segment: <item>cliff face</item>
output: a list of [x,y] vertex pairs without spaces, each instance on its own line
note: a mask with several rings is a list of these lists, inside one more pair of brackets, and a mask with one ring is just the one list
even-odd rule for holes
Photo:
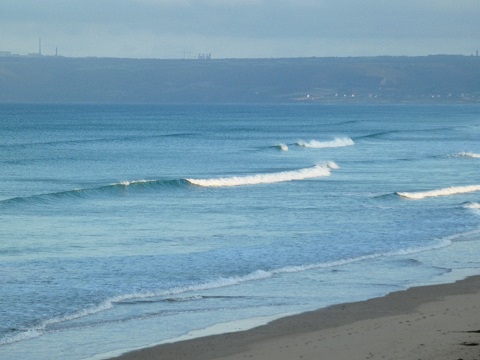
[[46,57],[10,57],[0,58],[0,102],[39,103],[185,103],[313,102],[329,103],[346,102],[375,103],[430,102],[458,102],[471,103],[480,102],[480,57],[451,56],[344,58],[242,59],[210,60],[168,60]]

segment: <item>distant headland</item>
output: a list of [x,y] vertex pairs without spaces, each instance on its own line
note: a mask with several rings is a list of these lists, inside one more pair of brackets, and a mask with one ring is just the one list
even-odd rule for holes
[[390,103],[480,103],[480,56],[436,55],[416,57],[390,56],[369,57],[238,59],[212,59],[210,54],[194,59],[163,60],[159,59],[81,58],[69,58],[56,55],[43,56],[39,45],[39,53],[22,56],[5,51],[0,52],[0,103],[84,103],[123,104],[211,103]]

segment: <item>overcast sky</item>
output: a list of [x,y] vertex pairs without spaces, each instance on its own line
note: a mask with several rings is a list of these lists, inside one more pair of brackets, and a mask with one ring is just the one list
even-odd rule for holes
[[201,53],[212,53],[212,58],[285,57],[458,54],[470,55],[480,48],[480,0],[0,0],[0,50],[23,54],[38,52],[40,37],[43,55],[54,55],[57,47],[59,55],[74,57],[94,56],[103,57],[160,58],[192,58]]

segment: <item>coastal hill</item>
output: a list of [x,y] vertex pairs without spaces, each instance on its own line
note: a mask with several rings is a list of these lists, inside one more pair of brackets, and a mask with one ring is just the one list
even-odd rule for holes
[[53,56],[0,56],[0,103],[260,103],[310,102],[331,103],[480,103],[480,56],[435,55],[422,57],[386,57],[314,58],[249,59],[196,59],[174,60],[98,58],[72,58]]

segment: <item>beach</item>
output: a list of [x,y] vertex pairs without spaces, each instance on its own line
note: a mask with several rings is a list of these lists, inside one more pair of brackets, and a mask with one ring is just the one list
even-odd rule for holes
[[454,283],[416,287],[403,291],[394,292],[382,297],[359,302],[340,304],[320,310],[282,318],[265,325],[249,330],[199,338],[157,346],[128,353],[117,358],[118,360],[167,359],[199,360],[214,359],[234,360],[247,359],[420,359],[456,359],[480,359],[480,276],[474,276]]

